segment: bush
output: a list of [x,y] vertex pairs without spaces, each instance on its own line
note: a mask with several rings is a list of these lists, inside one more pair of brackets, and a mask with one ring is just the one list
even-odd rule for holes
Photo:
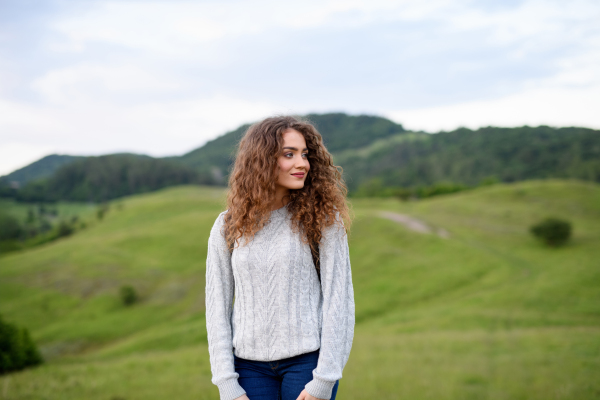
[[403,201],[407,201],[411,198],[416,196],[411,189],[399,187],[394,192],[395,196],[401,200]]
[[65,237],[71,235],[74,231],[73,227],[68,223],[65,221],[61,221],[58,228],[58,237]]
[[5,240],[17,239],[24,233],[23,229],[19,223],[17,219],[10,215],[0,213],[0,241]]
[[48,232],[52,230],[52,226],[49,221],[45,218],[41,218],[40,223],[39,229],[40,233],[44,233]]
[[96,213],[98,220],[102,220],[109,209],[109,207],[108,203],[105,202],[98,206]]
[[489,186],[494,185],[501,182],[499,180],[496,176],[490,176],[485,178],[480,181],[478,186]]
[[27,216],[26,223],[34,223],[36,218],[35,219],[35,214],[33,208],[29,208],[28,211]]
[[4,322],[0,315],[0,375],[14,371],[21,370],[27,367],[41,364],[43,360],[37,348],[31,339],[26,328],[19,328],[11,324]]
[[439,182],[431,186],[425,187],[416,187],[415,192],[416,196],[420,198],[426,198],[440,195],[456,193],[462,191],[469,189],[466,185],[449,182]]
[[548,246],[558,246],[567,242],[570,238],[572,229],[570,222],[554,218],[548,218],[543,221],[531,227],[530,232],[535,236],[544,241]]
[[445,182],[439,182],[429,186],[422,186],[410,188],[386,185],[382,178],[374,178],[360,185],[356,191],[349,194],[350,197],[395,197],[403,201],[406,201],[413,198],[416,199],[427,198],[440,195],[450,194],[470,189],[470,187],[459,183]]
[[22,249],[24,246],[22,242],[18,240],[3,240],[5,241],[0,241],[0,254],[18,250]]
[[122,286],[120,290],[120,294],[122,303],[126,306],[129,306],[133,304],[138,301],[138,296],[135,290],[132,286]]

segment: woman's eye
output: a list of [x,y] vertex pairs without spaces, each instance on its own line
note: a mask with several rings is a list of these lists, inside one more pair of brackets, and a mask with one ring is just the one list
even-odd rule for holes
[[[285,157],[289,156],[293,156],[293,153],[288,153],[284,154]],[[308,157],[308,153],[304,153],[301,155],[305,157],[305,158]]]

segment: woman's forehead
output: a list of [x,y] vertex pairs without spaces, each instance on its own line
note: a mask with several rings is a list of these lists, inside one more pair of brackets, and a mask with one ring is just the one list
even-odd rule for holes
[[283,132],[284,148],[287,147],[293,147],[303,149],[306,147],[306,142],[303,135],[299,132],[293,129],[289,128],[289,129]]

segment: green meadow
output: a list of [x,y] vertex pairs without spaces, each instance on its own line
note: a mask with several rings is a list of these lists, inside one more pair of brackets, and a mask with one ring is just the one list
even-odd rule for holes
[[[355,218],[349,238],[356,306],[355,342],[338,391],[338,399],[490,399],[600,399],[600,185],[575,181],[547,180],[498,185],[419,201],[401,202],[393,199],[351,198]],[[103,220],[66,238],[0,257],[0,313],[6,320],[28,328],[47,360],[43,366],[0,377],[0,399],[122,400],[145,399],[218,399],[218,390],[211,382],[204,314],[205,260],[209,232],[219,212],[224,210],[225,190],[209,187],[181,186],[118,200],[122,207],[112,207]],[[568,219],[573,225],[573,239],[564,247],[548,248],[531,236],[527,228],[547,216]],[[423,221],[433,229],[433,234],[418,233],[380,215],[382,211],[404,214]],[[119,287],[132,284],[140,295],[140,302],[128,308],[120,303]],[[435,235],[436,229],[444,229],[447,235]]]
[[[82,217],[88,217],[95,209],[93,204],[60,201],[54,204],[44,206],[48,210],[57,210],[57,215],[49,218],[53,221],[62,219],[69,219],[75,216]],[[0,198],[0,208],[4,212],[17,218],[22,222],[27,218],[28,212],[30,210],[36,214],[38,211],[38,205],[30,205],[23,203],[18,203],[12,199]]]

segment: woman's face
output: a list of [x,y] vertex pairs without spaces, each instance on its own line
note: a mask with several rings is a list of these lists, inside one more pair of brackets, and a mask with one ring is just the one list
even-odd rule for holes
[[308,151],[304,137],[302,134],[295,130],[290,128],[283,133],[284,144],[282,149],[278,158],[279,174],[276,186],[278,191],[284,190],[286,193],[288,189],[299,189],[303,187],[310,167],[308,159]]

